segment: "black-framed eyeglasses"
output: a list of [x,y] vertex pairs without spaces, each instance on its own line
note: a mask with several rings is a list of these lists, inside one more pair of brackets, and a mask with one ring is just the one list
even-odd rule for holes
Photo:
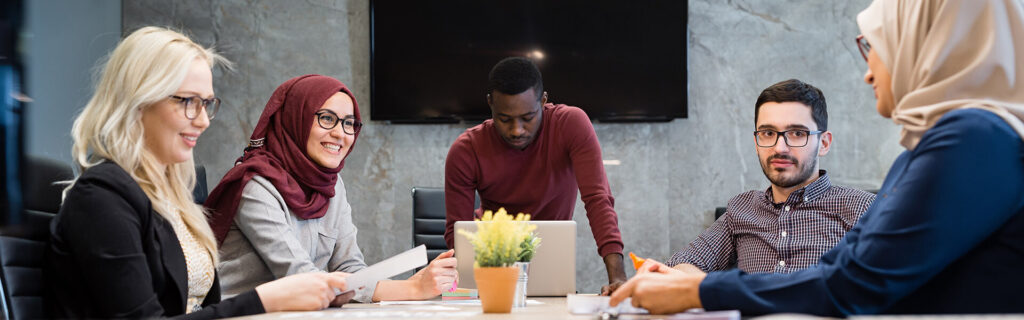
[[865,61],[868,61],[868,56],[871,49],[871,46],[863,35],[858,35],[856,38],[856,43],[857,41],[858,48],[862,56]]
[[810,136],[823,133],[825,131],[809,130],[788,130],[784,131],[764,130],[759,130],[754,132],[756,142],[759,147],[774,147],[777,143],[779,136],[783,137],[787,146],[792,147],[803,147],[807,145]]
[[317,122],[321,128],[328,130],[335,128],[338,125],[339,121],[342,125],[343,132],[350,135],[354,135],[360,131],[363,124],[360,121],[356,120],[354,115],[349,115],[341,118],[333,111],[326,109],[321,109],[315,113]]
[[177,100],[179,104],[183,105],[186,118],[190,120],[195,120],[198,116],[200,112],[200,108],[206,108],[207,117],[212,120],[220,106],[221,100],[218,98],[203,99],[197,96],[184,97],[175,95],[172,95],[168,97]]

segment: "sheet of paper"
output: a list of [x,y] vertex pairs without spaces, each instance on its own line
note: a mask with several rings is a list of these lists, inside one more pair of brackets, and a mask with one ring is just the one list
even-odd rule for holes
[[481,305],[481,300],[477,299],[472,299],[468,300],[453,300],[443,301],[442,304],[451,305],[471,305],[476,306]]
[[[382,301],[378,303],[383,306],[388,305],[480,305],[481,301],[478,299],[456,300],[413,300],[391,301]],[[544,303],[537,300],[527,299],[526,301],[527,305],[543,305]]]
[[379,281],[384,280],[402,273],[427,264],[427,257],[425,245],[421,245],[414,248],[384,260],[354,273],[349,276],[346,280],[347,285],[350,289],[346,292],[351,291],[357,288],[374,285]]
[[[570,313],[578,315],[583,314],[588,314],[597,315],[605,313],[618,315],[618,319],[647,319],[648,309],[633,307],[630,298],[627,298],[615,307],[610,307],[608,303],[611,297],[606,296],[600,296],[589,294],[568,294],[566,303]],[[664,315],[662,319],[683,320],[741,320],[740,312],[736,310],[714,311],[705,311],[702,309],[692,309],[685,312],[668,315]]]
[[365,309],[349,310],[344,309],[340,310],[333,310],[329,312],[306,312],[274,313],[266,315],[267,318],[274,318],[275,314],[277,319],[336,319],[340,318],[345,319],[370,319],[393,318],[426,319],[424,318],[443,318],[447,319],[456,318],[475,318],[481,315],[481,311],[440,311],[418,310],[371,310]]
[[391,301],[382,301],[378,303],[383,306],[392,305],[438,305],[443,303],[437,300],[395,300]]
[[414,306],[437,305],[452,305],[475,306],[480,306],[480,299],[476,298],[472,298],[470,299],[458,299],[458,301],[438,301],[438,299],[428,299],[428,301],[400,301],[380,302],[380,306]]
[[692,309],[685,312],[668,315],[663,319],[674,320],[741,320],[741,313],[737,310],[709,311],[703,311],[703,309]]

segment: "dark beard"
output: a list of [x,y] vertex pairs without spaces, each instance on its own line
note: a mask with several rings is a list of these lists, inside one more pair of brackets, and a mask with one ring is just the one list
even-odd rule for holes
[[[789,188],[800,184],[806,181],[815,173],[815,168],[818,160],[815,156],[810,163],[804,164],[791,156],[785,155],[775,155],[765,160],[762,164],[762,170],[767,179],[774,185],[783,188]],[[798,174],[790,178],[785,178],[781,176],[772,176],[771,174],[773,170],[770,166],[770,162],[775,159],[781,159],[788,160],[794,163],[794,166],[799,169]]]

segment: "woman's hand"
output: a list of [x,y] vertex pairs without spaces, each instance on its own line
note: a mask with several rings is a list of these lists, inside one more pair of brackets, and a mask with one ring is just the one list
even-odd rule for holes
[[318,272],[311,272],[288,276],[283,278],[260,285],[255,288],[266,312],[291,311],[301,311],[320,310],[329,306],[336,298],[335,289],[343,292],[347,290],[344,276]]
[[[355,290],[352,290],[345,293],[336,296],[333,301],[328,305],[331,307],[340,307],[352,299],[355,295]],[[351,273],[343,272],[332,272],[331,274],[342,278],[346,278],[351,275]]]
[[450,289],[458,277],[456,269],[457,261],[454,257],[454,250],[449,250],[439,255],[424,268],[409,278],[410,282],[414,285],[419,299],[428,299],[436,296]]

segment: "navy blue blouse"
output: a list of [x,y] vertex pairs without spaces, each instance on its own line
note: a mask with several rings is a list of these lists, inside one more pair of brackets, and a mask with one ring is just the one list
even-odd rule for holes
[[837,246],[825,254],[816,266],[790,274],[749,274],[736,270],[709,273],[699,287],[700,298],[706,310],[738,309],[745,315],[784,312],[795,312],[829,316],[883,313],[959,313],[1024,312],[1024,153],[1024,141],[1005,121],[993,113],[978,109],[963,109],[947,113],[924,135],[915,149],[901,154],[890,169],[874,203]]

